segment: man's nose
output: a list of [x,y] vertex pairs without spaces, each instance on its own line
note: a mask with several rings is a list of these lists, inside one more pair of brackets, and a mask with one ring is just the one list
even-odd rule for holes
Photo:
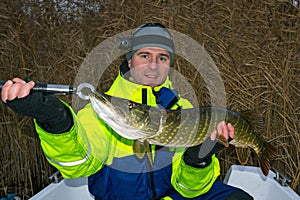
[[157,59],[153,58],[152,59],[151,58],[148,66],[152,69],[156,69],[158,67],[159,63],[158,64]]

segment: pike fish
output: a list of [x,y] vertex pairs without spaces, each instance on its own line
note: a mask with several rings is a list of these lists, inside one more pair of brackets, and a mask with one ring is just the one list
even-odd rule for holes
[[132,102],[128,100],[109,96],[98,92],[94,92],[89,94],[92,107],[99,117],[117,133],[121,136],[135,141],[133,148],[146,153],[150,152],[148,144],[158,145],[172,147],[192,147],[203,143],[210,138],[211,133],[216,129],[218,123],[222,121],[232,124],[235,130],[234,137],[229,143],[223,136],[215,139],[226,147],[230,144],[235,146],[236,151],[240,164],[246,164],[251,152],[250,149],[254,150],[258,157],[259,164],[263,174],[267,176],[270,169],[270,161],[277,153],[277,149],[265,140],[261,135],[263,127],[263,122],[262,118],[248,111],[238,112],[219,107],[204,107],[176,110],[167,110],[157,107],[152,107]]

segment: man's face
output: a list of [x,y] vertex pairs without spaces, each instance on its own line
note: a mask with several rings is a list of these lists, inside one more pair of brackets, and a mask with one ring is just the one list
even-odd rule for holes
[[130,60],[128,61],[128,65],[130,69],[131,76],[135,81],[137,83],[143,85],[147,85],[153,87],[160,85],[165,81],[169,71],[170,67],[170,55],[168,51],[164,49],[157,47],[146,47],[140,49],[136,52],[134,54]]

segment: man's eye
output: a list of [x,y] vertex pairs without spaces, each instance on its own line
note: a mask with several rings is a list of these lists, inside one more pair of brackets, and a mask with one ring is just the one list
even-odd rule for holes
[[149,56],[146,54],[142,54],[141,57],[147,59]]
[[167,61],[167,58],[166,57],[160,57],[160,61],[165,61],[163,62]]

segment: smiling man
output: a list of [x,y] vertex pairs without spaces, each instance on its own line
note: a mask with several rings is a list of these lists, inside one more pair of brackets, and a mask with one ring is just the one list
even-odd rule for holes
[[162,48],[156,47],[145,47],[136,51],[132,57],[128,62],[128,66],[130,69],[130,73],[135,82],[142,85],[147,85],[153,87],[161,85],[165,81],[170,69],[170,53],[166,50]]
[[[52,95],[33,92],[29,90],[34,86],[34,82],[27,83],[20,79],[16,78],[11,81],[7,81],[2,90],[2,101],[18,113],[35,118],[36,129],[41,141],[42,148],[49,162],[59,170],[65,178],[88,176],[88,182],[89,190],[96,200],[134,200],[171,199],[178,200],[189,199],[204,200],[202,199],[248,200],[253,198],[240,189],[226,185],[217,179],[220,173],[220,167],[219,162],[214,153],[219,149],[215,147],[209,154],[202,158],[198,156],[200,146],[192,147],[186,149],[180,148],[172,148],[154,145],[149,146],[152,152],[153,164],[147,155],[142,157],[136,155],[134,149],[135,141],[124,138],[115,132],[96,115],[89,104],[76,114],[66,103],[62,103],[58,98]],[[192,107],[191,103],[173,92],[172,84],[168,77],[169,70],[174,61],[174,45],[171,35],[165,27],[160,24],[147,23],[141,26],[135,31],[130,39],[130,50],[121,66],[117,77],[108,91],[108,95],[119,97],[150,106],[161,106],[167,109],[183,109]],[[218,135],[222,135],[227,139],[234,137],[234,129],[231,125],[221,121],[212,134],[213,139]]]

